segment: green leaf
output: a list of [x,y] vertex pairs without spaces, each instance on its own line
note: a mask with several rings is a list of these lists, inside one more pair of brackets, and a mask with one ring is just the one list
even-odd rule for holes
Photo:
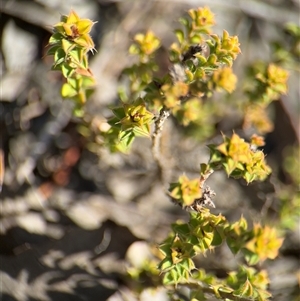
[[149,124],[143,124],[143,125],[135,127],[134,128],[133,130],[135,135],[138,136],[146,137],[150,138],[150,128]]
[[194,247],[199,244],[199,240],[197,236],[195,235],[190,235],[192,234],[188,235],[187,241],[191,244],[193,245],[193,250],[194,248],[195,252],[197,252],[197,248],[195,249]]
[[124,118],[125,116],[125,112],[123,107],[116,107],[111,109],[114,115],[120,120]]
[[131,138],[129,137],[134,137],[134,135],[132,131],[130,130],[126,130],[128,131],[120,131],[119,134],[119,139],[120,141],[125,140],[127,140]]
[[62,48],[67,55],[75,46],[74,43],[69,41],[66,39],[62,39]]
[[172,267],[173,264],[171,259],[168,257],[167,257],[160,263],[159,268],[159,269],[163,270],[161,271],[167,270],[171,267]]
[[79,37],[74,40],[76,44],[83,47],[87,49],[90,49],[94,47],[94,44],[90,36],[86,34],[87,35],[83,35]]
[[175,34],[180,44],[182,44],[184,40],[184,34],[183,30],[177,29],[176,31],[175,29]]
[[61,63],[65,61],[65,57],[66,55],[62,48],[58,48],[56,52],[54,54],[54,59],[55,65],[61,64]]
[[234,291],[233,295],[235,296],[248,297],[252,297],[253,295],[253,289],[252,285],[248,279],[247,279],[244,284],[241,285],[238,289]]
[[177,276],[173,278],[178,280],[175,280],[178,282],[179,280],[183,281],[182,280],[187,278],[186,275],[186,271],[182,265],[182,262],[181,262],[177,264],[176,263],[174,270],[173,268],[174,272],[173,274]]
[[200,54],[202,53],[197,53],[194,55],[199,61],[200,65],[204,65],[207,61],[207,59],[202,55]]
[[220,287],[219,288],[220,293],[221,292],[228,293],[229,294],[233,292],[233,289],[227,286],[222,286]]
[[181,18],[180,17],[179,22],[186,27],[190,26],[189,25],[189,20],[186,18]]
[[204,175],[209,171],[210,167],[208,164],[202,163],[200,165],[200,174],[203,175]]
[[82,80],[81,87],[85,89],[90,89],[94,87],[95,87],[96,83],[95,79],[94,77],[82,76]]
[[248,226],[246,219],[242,216],[239,221],[238,223],[240,228],[244,230],[247,230]]
[[213,232],[204,232],[205,234],[202,240],[203,247],[204,245],[206,250],[207,249],[210,247],[213,240],[213,236],[214,238]]
[[191,39],[191,43],[194,44],[198,44],[202,42],[202,40],[201,36],[197,35],[194,35]]
[[197,290],[195,291],[191,291],[190,300],[193,301],[203,301],[207,300],[206,296],[205,296],[203,291],[201,290]]
[[172,227],[173,231],[179,234],[180,235],[188,236],[190,233],[190,229],[188,224],[173,224]]
[[285,26],[285,28],[289,33],[298,38],[300,38],[300,28],[298,24],[294,23],[287,23]]
[[85,66],[83,58],[84,56],[83,49],[81,49],[77,47],[73,49],[69,52],[69,57],[72,58],[72,61],[75,62],[75,63],[83,68],[85,68],[88,66]]
[[50,45],[59,43],[60,45],[60,43],[63,38],[63,36],[59,33],[55,33],[50,37],[49,42]]
[[75,96],[76,94],[77,96],[77,92],[69,83],[65,83],[62,87],[61,93],[62,97],[67,98],[71,98]]
[[230,238],[229,236],[226,240],[226,242],[228,246],[234,255],[238,253],[240,251],[241,247],[240,242],[239,244],[235,238]]
[[215,65],[217,63],[217,59],[218,59],[216,55],[214,54],[210,54],[210,55],[207,60],[208,64],[211,65]]
[[134,140],[135,136],[132,131],[128,131],[124,132],[120,132],[119,137],[119,141],[116,145],[118,149],[122,152],[127,153],[132,144]]
[[228,176],[234,171],[237,165],[237,162],[230,158],[227,158],[227,159],[226,163],[223,163],[224,168]]
[[256,176],[255,174],[251,174],[247,172],[245,172],[243,178],[246,180],[247,184],[248,184],[255,180]]
[[71,77],[74,73],[74,69],[70,67],[70,65],[66,63],[64,63],[63,65],[62,63],[61,70],[61,71],[64,77],[67,78]]
[[253,265],[257,264],[260,260],[260,258],[258,254],[252,252],[247,249],[243,249],[243,254],[244,252],[245,259],[250,266]]
[[81,80],[79,79],[73,78],[69,78],[67,79],[69,84],[77,91],[79,91],[79,90],[81,86]]
[[47,51],[46,55],[54,55],[56,51],[60,48],[60,47],[61,46],[56,44],[50,47],[49,48]]
[[185,270],[189,272],[193,269],[195,268],[195,266],[193,260],[191,258],[187,258],[183,260],[180,264]]
[[211,245],[213,246],[217,246],[222,244],[223,240],[221,235],[217,229],[215,229],[214,234],[213,241],[212,239]]
[[176,264],[175,269],[170,270],[170,273],[172,277],[173,281],[173,282],[177,283],[180,277],[180,275],[178,273],[178,268]]
[[136,44],[132,44],[129,48],[128,52],[131,54],[136,55],[140,53],[138,46]]
[[185,71],[187,77],[189,81],[192,81],[194,78],[194,76],[192,72],[188,69]]
[[169,272],[165,273],[165,274],[163,278],[163,283],[164,285],[168,285],[174,283],[174,279],[171,273]]
[[[161,251],[163,255],[166,256],[170,256],[171,254],[171,244],[169,243],[164,243],[159,246],[160,253]],[[174,239],[173,237],[172,240]]]
[[212,287],[216,298],[219,299],[221,299],[221,296],[219,292],[219,289],[221,285],[213,285]]
[[272,297],[272,294],[265,290],[257,289],[254,291],[256,292],[258,301],[264,301]]
[[221,62],[229,66],[230,67],[231,67],[233,62],[232,63],[232,58],[230,57],[223,57],[220,59],[220,63]]
[[82,108],[83,107],[77,108],[78,107],[74,108],[73,112],[75,116],[76,117],[80,118],[84,116],[85,112]]

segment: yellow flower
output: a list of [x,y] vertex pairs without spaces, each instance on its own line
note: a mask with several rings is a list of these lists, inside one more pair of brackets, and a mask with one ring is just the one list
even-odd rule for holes
[[225,142],[217,147],[218,150],[225,155],[232,158],[235,163],[242,162],[242,163],[246,163],[250,162],[251,158],[249,151],[249,144],[244,141],[245,140],[241,138],[236,134],[234,133],[229,141],[226,137],[225,138],[224,136]]
[[270,85],[271,88],[277,92],[284,94],[288,93],[287,92],[287,84],[286,84],[288,77],[288,72],[285,70],[279,67],[274,64],[270,64],[268,67],[267,72],[268,81]]
[[225,30],[223,30],[223,34],[222,38],[221,47],[222,50],[226,50],[228,54],[229,55],[231,56],[233,60],[235,60],[238,54],[241,53],[240,47],[239,46],[240,44],[237,36],[229,36],[229,33]]
[[215,71],[213,75],[213,80],[214,82],[217,86],[218,87],[223,89],[230,93],[232,93],[235,89],[237,81],[237,77],[236,76],[232,71],[232,69],[228,67],[224,67]]
[[208,7],[203,7],[205,8],[192,9],[188,11],[189,14],[192,19],[197,27],[204,27],[211,26],[215,24],[214,15],[210,10]]
[[253,134],[251,137],[251,145],[253,145],[259,147],[260,147],[265,145],[264,137],[256,135],[257,134]]
[[160,42],[158,38],[156,37],[152,31],[148,31],[145,35],[143,34],[137,34],[134,38],[134,39],[139,45],[142,53],[149,55],[159,48],[160,44]]
[[120,122],[122,125],[122,129],[123,131],[130,130],[136,130],[141,135],[148,136],[150,132],[150,123],[152,122],[153,118],[153,114],[149,111],[146,108],[145,104],[139,100],[134,104],[124,104],[123,108],[124,108],[125,117],[120,120]]
[[263,261],[267,259],[275,259],[278,255],[279,249],[283,242],[283,238],[278,238],[276,229],[268,226],[262,228],[260,224],[255,224],[253,230],[254,237],[246,244],[246,248],[259,256],[260,260]]
[[258,132],[262,134],[270,132],[273,130],[273,124],[271,120],[269,118],[264,106],[261,105],[251,104],[245,109],[244,123],[242,128],[247,129],[253,126],[257,129]]
[[180,98],[183,96],[187,95],[188,91],[188,85],[182,82],[176,82],[174,85],[166,84],[161,87],[164,97],[164,105],[168,108],[174,108],[180,104]]
[[90,50],[94,49],[94,44],[89,34],[92,27],[95,22],[88,19],[82,19],[77,15],[75,11],[71,10],[70,14],[67,16],[62,16],[61,21],[54,26],[54,30],[62,35],[69,40],[77,44]]
[[190,206],[194,201],[196,199],[200,198],[202,195],[202,191],[199,185],[199,179],[190,180],[184,173],[183,175],[179,177],[179,181],[176,183],[172,183],[170,186],[169,190],[171,197],[180,201],[180,203],[184,206]]
[[160,46],[160,40],[156,37],[152,31],[149,31],[145,34],[138,34],[134,36],[135,43],[134,43],[130,46],[129,51],[130,54],[139,55],[141,63],[148,63],[151,56]]

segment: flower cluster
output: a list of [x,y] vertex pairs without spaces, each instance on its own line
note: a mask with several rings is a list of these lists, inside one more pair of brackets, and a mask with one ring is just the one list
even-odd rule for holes
[[210,165],[216,167],[220,166],[224,168],[227,174],[235,178],[243,178],[249,183],[255,180],[264,180],[271,172],[270,167],[266,164],[265,159],[264,153],[258,150],[252,149],[250,144],[246,142],[235,133],[229,138],[223,135],[224,142],[218,146],[212,145],[209,146],[211,152]]
[[[111,150],[115,150],[119,151],[126,152],[130,146],[136,136],[144,136],[149,137],[150,133],[150,125],[153,120],[153,114],[147,110],[145,104],[141,98],[139,98],[133,103],[129,104],[125,103],[121,106],[113,108],[112,111],[115,115],[108,122],[111,127],[108,131],[107,138],[113,137],[113,140],[106,140],[110,145]],[[115,138],[115,137],[117,137],[117,142]]]
[[169,193],[172,198],[176,200],[183,207],[190,206],[196,199],[201,198],[202,194],[202,191],[200,187],[199,179],[195,179],[191,180],[185,175],[182,175],[176,183],[172,183],[170,184]]
[[139,34],[135,35],[134,39],[135,43],[130,46],[129,53],[131,54],[135,54],[140,56],[140,61],[144,63],[148,62],[151,57],[151,56],[160,46],[160,40],[156,37],[152,31],[149,31],[145,34]]

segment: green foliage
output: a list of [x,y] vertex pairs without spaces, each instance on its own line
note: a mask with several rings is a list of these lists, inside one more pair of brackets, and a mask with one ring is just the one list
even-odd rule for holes
[[280,204],[280,216],[281,226],[285,229],[289,229],[293,230],[296,227],[299,220],[300,214],[300,194],[299,189],[297,192],[295,188],[296,187],[287,187],[283,189],[282,189],[279,194]]
[[257,129],[258,132],[262,134],[269,132],[274,128],[266,113],[266,109],[271,102],[279,99],[281,95],[287,93],[287,88],[288,72],[275,64],[267,64],[263,62],[259,62],[249,67],[249,78],[245,92],[248,97],[248,101],[243,106],[245,111],[244,122],[244,128],[248,128],[252,126]]
[[108,133],[107,137],[109,138],[115,136],[119,137],[117,139],[118,142],[115,146],[115,140],[113,139],[112,141],[108,140],[110,147],[116,147],[116,150],[126,152],[132,143],[134,138],[137,136],[143,136],[150,137],[150,125],[153,119],[153,114],[147,110],[143,100],[140,98],[131,104],[122,103],[124,104],[120,107],[116,107],[112,109],[115,116],[109,120],[109,123],[112,127]]
[[[210,158],[208,164],[201,164],[200,178],[198,179],[189,180],[186,175],[182,175],[178,180],[178,182],[171,183],[169,189],[170,196],[182,207],[188,207],[200,201],[205,202],[201,199],[203,196],[203,183],[210,174],[219,169],[224,169],[227,175],[237,179],[241,178],[245,179],[247,183],[249,183],[255,180],[264,180],[272,171],[265,161],[263,152],[255,149],[258,146],[262,146],[264,143],[262,137],[256,136],[252,136],[252,144],[247,143],[236,134],[234,133],[231,138],[224,136],[223,135],[224,143],[218,145],[209,145],[210,153]],[[209,204],[214,207],[212,203]]]
[[266,291],[269,281],[267,273],[265,270],[259,271],[259,272],[253,268],[242,266],[237,272],[230,272],[228,278],[226,279],[226,283],[231,286],[234,290],[232,293],[233,296],[240,297],[249,297],[253,299],[261,301],[269,299],[272,295]]
[[251,85],[252,88],[247,91],[249,98],[250,103],[254,103],[259,104],[263,106],[267,106],[271,102],[278,99],[281,94],[286,94],[287,90],[287,83],[288,75],[287,71],[281,68],[274,64],[267,65],[261,62],[251,66],[249,73],[255,76]]
[[198,291],[194,290],[193,295],[210,290],[217,298],[221,297],[222,293],[227,293],[227,298],[242,297],[250,297],[256,300],[267,300],[270,296],[266,289],[269,282],[266,271],[262,271],[258,272],[255,268],[251,268],[246,266],[241,266],[239,271],[230,273],[227,279],[218,279],[215,277],[206,275],[202,270],[196,271],[192,258],[199,254],[205,255],[205,253],[220,245],[225,241],[234,255],[241,251],[245,261],[250,265],[254,265],[267,259],[273,259],[278,255],[278,251],[282,244],[283,240],[279,238],[276,229],[268,226],[264,227],[258,224],[254,225],[253,229],[248,229],[247,221],[243,218],[234,223],[228,222],[224,216],[211,214],[208,209],[203,208],[199,213],[190,213],[190,219],[188,223],[177,223],[172,225],[172,234],[161,244],[159,248],[164,257],[158,267],[164,275],[163,282],[166,285],[184,283],[193,283],[196,279],[199,287]]
[[[183,285],[190,288],[190,300],[206,300],[207,294],[212,294],[217,298],[227,300],[268,300],[271,296],[267,289],[269,281],[266,271],[255,267],[268,259],[275,259],[283,242],[277,228],[257,223],[249,227],[247,221],[242,217],[236,222],[228,222],[224,216],[212,214],[206,206],[215,206],[211,199],[215,194],[205,183],[208,177],[219,169],[224,169],[228,176],[238,179],[243,179],[248,183],[265,180],[271,172],[271,168],[266,164],[264,153],[256,148],[265,145],[262,137],[253,135],[249,144],[234,132],[231,137],[223,136],[223,142],[219,145],[209,145],[210,157],[209,162],[200,164],[199,178],[190,180],[185,174],[179,177],[178,181],[170,184],[168,194],[176,204],[192,210],[188,223],[178,222],[173,224],[171,233],[159,246],[160,254],[136,268],[128,268],[128,274],[137,281],[145,273],[156,280],[160,272],[162,284],[168,287]],[[215,35],[211,29],[215,23],[214,16],[208,7],[189,10],[188,17],[179,19],[183,27],[174,31],[178,41],[169,47],[169,60],[173,63],[170,71],[160,77],[156,77],[159,66],[155,60],[161,41],[151,30],[144,34],[137,34],[128,52],[136,57],[136,62],[124,70],[122,75],[129,78],[129,89],[120,88],[120,105],[111,108],[113,117],[107,121],[108,128],[100,132],[101,140],[100,147],[104,145],[112,151],[128,152],[136,137],[141,136],[152,140],[152,151],[158,167],[162,173],[164,168],[160,155],[159,141],[165,120],[172,115],[177,122],[185,127],[192,127],[204,136],[210,133],[213,126],[212,99],[215,92],[233,93],[237,83],[237,79],[232,70],[232,64],[240,52],[238,36],[231,36],[224,30],[222,36]],[[60,22],[54,26],[54,33],[49,41],[50,47],[48,54],[54,55],[53,69],[61,71],[66,80],[62,88],[62,96],[76,101],[77,114],[84,114],[82,108],[94,85],[95,81],[88,67],[87,51],[93,50],[94,45],[89,35],[93,22],[86,19],[81,19],[72,10],[69,16],[63,16]],[[269,104],[287,92],[288,72],[274,64],[259,63],[249,68],[249,85],[244,88],[247,99],[241,106],[244,111],[244,128],[252,126],[262,133],[270,132],[272,125],[264,111]],[[229,273],[227,278],[221,279],[197,267],[194,260],[197,255],[207,256],[208,252],[226,243],[233,255],[240,254],[241,258],[240,269]],[[287,30],[299,41],[299,29],[290,25]],[[281,212],[286,218],[289,213],[284,205],[289,199],[284,195]],[[292,222],[283,218],[285,227],[291,227]],[[298,202],[296,196],[293,202]]]
[[294,229],[297,225],[300,215],[300,192],[299,190],[300,176],[299,172],[300,168],[300,149],[298,145],[293,147],[289,147],[284,150],[285,159],[283,167],[285,172],[290,179],[290,184],[279,188],[278,192],[280,203],[280,219],[282,227],[286,229]]
[[299,59],[300,57],[300,27],[298,24],[288,23],[285,26],[285,33],[288,37],[290,41],[289,45],[283,45],[282,43],[275,41],[277,42],[272,43],[274,55],[274,59],[277,63],[286,67],[290,69],[300,71]]
[[[172,71],[161,78],[155,78],[153,74],[160,69],[155,60],[155,55],[160,46],[160,40],[150,31],[145,34],[137,34],[134,38],[134,42],[129,49],[129,53],[137,56],[138,62],[124,70],[123,74],[130,78],[129,93],[124,93],[125,89],[120,89],[122,101],[131,106],[136,106],[137,98],[142,100],[147,110],[152,110],[154,114],[163,109],[168,110],[182,125],[202,124],[207,116],[202,116],[206,105],[200,99],[206,97],[211,97],[214,90],[226,91],[231,93],[235,88],[237,80],[230,67],[240,52],[238,37],[229,35],[225,30],[221,38],[214,34],[208,35],[211,27],[214,23],[214,17],[208,8],[201,8],[189,11],[190,18],[182,18],[180,22],[184,25],[184,29],[175,32],[179,42],[171,45],[169,51],[169,58],[174,64]],[[124,135],[116,135],[116,131],[108,131],[105,140],[110,141],[115,141],[116,149],[128,151],[136,135],[128,135],[130,142],[124,143]],[[109,124],[116,127],[117,119],[112,119]],[[152,121],[148,119],[148,127]],[[118,146],[119,142],[123,146]]]

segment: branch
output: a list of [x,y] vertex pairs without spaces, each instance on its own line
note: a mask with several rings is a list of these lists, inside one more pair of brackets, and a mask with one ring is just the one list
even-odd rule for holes
[[160,113],[158,117],[155,122],[155,128],[152,137],[152,151],[154,159],[156,162],[159,169],[160,177],[162,179],[163,183],[165,183],[167,178],[166,171],[167,167],[166,160],[162,157],[160,148],[161,146],[161,137],[164,124],[167,119],[170,115],[170,112],[164,106],[160,111]]

